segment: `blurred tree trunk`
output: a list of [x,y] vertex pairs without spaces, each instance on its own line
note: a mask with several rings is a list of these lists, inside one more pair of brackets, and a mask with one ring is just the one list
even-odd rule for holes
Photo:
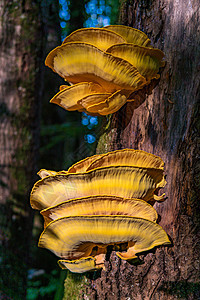
[[39,3],[38,1],[22,0],[17,1],[7,0],[1,0],[0,7],[0,15],[1,19],[0,28],[0,63],[1,67],[0,72],[0,178],[0,295],[0,299],[25,299],[26,292],[27,272],[29,257],[29,245],[32,229],[32,214],[29,203],[29,197],[30,189],[35,179],[33,175],[36,173],[36,163],[39,145],[38,141],[39,137],[39,123],[41,92],[42,77],[40,68],[41,64],[43,40],[43,33]]
[[101,271],[101,278],[93,279],[87,292],[89,299],[105,299],[109,300],[142,299],[200,299],[199,278],[199,248],[200,244],[199,231],[200,220],[199,215],[199,171],[198,148],[200,127],[199,114],[199,102],[200,96],[199,83],[200,61],[200,26],[199,22],[200,14],[199,1],[195,0],[188,1],[158,0],[143,1],[137,0],[125,0],[121,8],[121,24],[137,28],[145,32],[151,39],[153,45],[163,50],[165,54],[166,64],[162,71],[159,83],[151,94],[146,88],[146,93],[140,92],[138,96],[143,103],[138,107],[132,103],[128,103],[118,112],[111,116],[109,127],[101,137],[97,149],[97,153],[102,153],[117,149],[128,148],[141,149],[159,156],[165,161],[165,170],[167,177],[165,192],[168,198],[165,202],[154,205],[161,218],[160,225],[166,230],[173,242],[173,247],[161,247],[152,253],[147,254],[144,258],[144,265],[133,266],[121,260],[113,253],[110,259],[106,264],[106,271]]
[[70,20],[68,25],[69,29],[69,34],[74,31],[83,27],[84,22],[86,18],[85,5],[87,1],[83,0],[84,1],[76,0],[70,0],[69,2],[69,6]]

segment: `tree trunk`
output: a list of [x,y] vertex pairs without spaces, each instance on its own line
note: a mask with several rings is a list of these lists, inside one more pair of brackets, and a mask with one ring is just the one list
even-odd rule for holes
[[0,170],[0,258],[1,262],[0,271],[0,299],[25,299],[26,292],[27,270],[29,258],[29,245],[32,229],[32,214],[29,203],[29,193],[35,179],[33,175],[36,173],[36,164],[38,149],[38,128],[40,111],[39,108],[39,103],[41,99],[41,74],[40,70],[42,54],[42,46],[43,34],[41,24],[40,9],[37,1],[22,0],[18,1],[6,0],[2,0],[0,6],[0,14],[1,18],[0,29],[0,62],[1,67],[0,72]]
[[161,78],[152,92],[147,88],[135,95],[142,103],[139,107],[131,102],[126,105],[118,112],[111,116],[109,127],[101,137],[97,149],[97,153],[102,153],[117,149],[127,148],[140,149],[160,156],[164,161],[167,184],[164,190],[168,198],[165,202],[154,204],[161,219],[159,223],[169,235],[173,243],[173,247],[160,247],[143,257],[144,265],[133,266],[121,260],[113,253],[106,263],[106,271],[102,270],[100,278],[93,279],[88,290],[89,299],[118,299],[122,300],[129,299],[200,299],[199,284],[199,238],[200,212],[198,194],[199,183],[198,178],[199,161],[198,156],[198,149],[200,122],[198,118],[200,92],[199,88],[200,56],[200,26],[199,22],[200,14],[199,1],[167,0],[134,1],[128,0],[122,3],[121,12],[121,24],[137,28],[145,32],[151,40],[153,45],[164,51],[166,64],[161,73]]

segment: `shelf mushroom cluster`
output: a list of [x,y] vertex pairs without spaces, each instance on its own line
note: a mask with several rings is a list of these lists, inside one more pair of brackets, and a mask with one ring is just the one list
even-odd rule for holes
[[75,164],[66,171],[57,172],[42,169],[38,174],[41,178],[33,187],[30,200],[32,208],[40,210],[44,220],[44,229],[39,240],[39,246],[48,249],[60,257],[59,264],[62,268],[66,268],[73,272],[80,273],[96,269],[103,268],[108,246],[112,248],[121,259],[129,261],[137,258],[137,254],[147,251],[157,246],[170,244],[167,234],[156,222],[158,216],[152,205],[155,201],[164,201],[164,194],[158,197],[158,192],[166,183],[163,172],[164,164],[161,158],[143,151],[130,149],[125,149],[89,157]]
[[92,115],[107,115],[115,112],[121,108],[127,101],[134,101],[131,96],[132,93],[142,88],[149,83],[154,78],[159,78],[158,70],[164,65],[163,58],[164,54],[161,50],[153,48],[150,44],[150,40],[143,32],[133,28],[120,25],[112,25],[102,28],[90,28],[80,29],[72,33],[66,37],[61,46],[54,49],[49,53],[46,59],[45,64],[62,77],[71,85],[62,85],[59,92],[52,98],[50,102],[57,104],[67,110],[72,111],[76,110],[85,112]]

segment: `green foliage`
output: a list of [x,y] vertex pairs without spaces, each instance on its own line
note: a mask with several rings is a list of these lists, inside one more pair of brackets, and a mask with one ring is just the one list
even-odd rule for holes
[[44,300],[51,299],[58,300],[62,299],[63,293],[63,282],[66,275],[66,271],[60,271],[60,276],[59,274],[59,270],[56,269],[49,273],[49,274],[45,273],[38,276],[33,277],[32,279],[28,281],[27,298],[27,300],[46,299]]
[[66,141],[66,138],[69,137],[81,136],[85,134],[86,132],[84,127],[82,126],[77,126],[77,124],[73,124],[69,121],[70,122],[60,124],[48,125],[42,126],[41,131],[41,137],[48,137],[48,143],[44,145],[43,146],[40,150],[42,152],[43,152],[53,147],[58,143]]
[[[11,297],[10,299],[21,300],[24,294],[24,290],[26,285],[26,278],[25,273],[26,275],[27,266],[18,255],[18,257],[16,254],[20,249],[17,252],[14,247],[13,246],[13,251],[9,251],[8,246],[6,250],[1,244],[0,247],[0,251],[1,255],[0,260],[1,258],[0,265],[0,299],[9,299],[9,297]],[[0,232],[0,237],[3,237],[6,242],[8,243],[10,239],[10,234],[9,230],[5,231],[2,228]],[[1,292],[3,292],[3,295],[6,295],[6,297],[1,296]],[[15,248],[16,246],[16,241],[15,243]],[[20,250],[23,251],[23,249]]]
[[106,0],[105,3],[111,7],[111,11],[109,15],[110,19],[110,24],[113,25],[118,24],[119,14],[120,6],[120,2],[122,1],[118,0]]

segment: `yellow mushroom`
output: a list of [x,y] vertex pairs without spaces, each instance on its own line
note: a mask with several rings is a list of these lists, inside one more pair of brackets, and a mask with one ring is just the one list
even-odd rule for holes
[[68,36],[64,39],[63,44],[71,42],[83,42],[88,43],[97,47],[100,49],[105,51],[107,49],[111,46],[115,44],[125,43],[125,39],[121,36],[115,32],[102,28],[83,28],[77,30],[73,32]]
[[[120,109],[128,100],[128,95],[141,89],[146,85],[154,78],[159,78],[158,69],[164,65],[162,59],[164,54],[161,50],[151,47],[149,38],[140,30],[125,26],[117,25],[111,25],[103,28],[85,28],[79,29],[67,36],[62,45],[52,50],[48,55],[44,63],[71,84],[75,85],[72,87],[61,88],[60,92],[55,95],[51,101],[70,111],[77,110],[81,112],[85,112],[91,115],[105,115],[113,113]],[[87,85],[92,83],[98,88],[91,92]]]
[[[96,104],[95,101],[94,102],[87,106],[86,110],[90,113],[94,113],[96,112],[101,115],[107,115],[113,113],[117,111],[126,103],[128,96],[131,93],[124,90],[119,90],[114,93],[109,95],[102,101],[96,97]],[[86,100],[84,98],[81,102],[81,103],[84,107],[84,102],[82,101]]]
[[49,170],[43,169],[41,169],[37,174],[41,177],[39,178],[43,178],[42,179],[48,176],[52,176],[58,174],[56,173],[58,172]]
[[130,63],[135,67],[136,67],[140,74],[145,77],[147,81],[149,81],[154,78],[159,78],[158,72],[160,67],[161,67],[165,64],[162,60],[163,56],[164,58],[164,53],[160,50],[159,49],[149,48],[131,44],[121,44],[117,45],[114,45],[109,48],[106,52],[118,57],[126,60]]
[[104,270],[104,266],[105,254],[100,254],[99,257],[100,255],[99,259],[95,257],[91,257],[91,256],[82,258],[75,260],[59,260],[58,262],[59,266],[63,269],[68,269],[72,272],[77,273],[82,273],[99,269],[103,268]]
[[[85,28],[79,29],[67,36],[62,45],[56,48],[49,53],[44,63],[71,84],[75,86],[65,88],[62,86],[60,92],[55,95],[51,101],[70,111],[77,110],[81,112],[83,111],[91,115],[105,115],[113,113],[120,109],[128,100],[129,94],[139,90],[149,83],[154,78],[159,78],[158,69],[165,64],[161,61],[164,55],[163,52],[150,46],[150,40],[143,32],[130,27],[118,25],[112,25],[102,28]],[[87,85],[92,83],[98,88],[91,92]]]
[[83,110],[86,112],[102,115],[106,115],[114,112],[118,110],[125,104],[130,93],[125,90],[120,90],[113,93],[109,93],[103,92],[102,87],[97,84],[88,82],[84,83],[77,84],[63,88],[49,101],[52,103],[54,103],[69,111],[79,110]]
[[114,166],[131,166],[145,168],[152,168],[159,169],[163,170],[164,166],[164,164],[163,160],[159,157],[141,150],[127,149],[121,149],[123,150],[118,150],[110,152],[103,154],[99,157],[95,157],[95,158],[86,169],[87,171],[101,167]]
[[145,85],[146,81],[144,77],[139,73],[135,67],[125,60],[114,56],[103,51],[92,45],[85,43],[74,42],[64,44],[56,48],[49,53],[46,59],[45,64],[62,77],[68,81],[74,84],[81,82],[92,82],[97,83],[103,87],[108,92],[114,93],[116,90],[125,89],[135,91]]
[[85,108],[80,104],[79,103],[83,98],[89,95],[93,95],[98,94],[103,92],[103,88],[99,85],[95,83],[89,82],[84,82],[71,86],[62,86],[60,90],[49,102],[54,103],[69,111],[77,110]]
[[73,260],[92,255],[93,248],[98,247],[99,249],[98,254],[104,253],[105,254],[107,246],[127,242],[131,242],[131,255],[128,255],[128,258],[134,258],[137,253],[149,250],[157,246],[171,244],[166,233],[162,228],[162,227],[155,223],[144,219],[125,216],[76,216],[72,217],[64,217],[51,222],[45,229],[41,235],[39,241],[39,246],[48,249],[62,259]]
[[86,96],[79,101],[79,105],[81,105],[86,111],[91,112],[89,111],[90,107],[96,106],[95,107],[95,108],[92,112],[96,113],[97,112],[105,107],[108,107],[107,102],[109,98],[112,94],[110,93],[101,93],[97,94],[91,94]]
[[59,172],[43,169],[41,169],[37,174],[39,175],[41,179],[42,179],[48,176],[52,176],[60,174],[60,175],[63,174],[67,174],[67,171],[59,171]]
[[90,164],[95,160],[101,157],[101,154],[97,154],[92,156],[91,156],[84,159],[74,164],[69,168],[67,172],[70,173],[76,173],[85,172]]
[[124,199],[120,197],[110,196],[102,195],[104,196],[90,196],[82,198],[72,199],[52,207],[45,209],[40,212],[43,215],[45,222],[44,226],[46,227],[50,222],[60,218],[69,216],[90,215],[121,215],[126,216],[139,217],[156,222],[158,216],[155,209],[151,205],[144,201],[139,199]]
[[104,27],[104,28],[109,30],[115,32],[120,35],[125,39],[127,43],[131,43],[136,45],[148,47],[150,44],[150,40],[145,33],[137,29],[131,27],[119,25],[111,25]]
[[[164,178],[163,171],[162,169],[145,168],[126,166],[112,166],[110,167],[99,168],[83,173],[59,174],[52,176],[45,177],[37,182],[32,189],[30,201],[31,201],[31,206],[36,209],[44,209],[50,206],[53,206],[70,199],[96,195],[111,195],[126,198],[139,198],[148,201],[154,199],[154,194],[155,190],[165,186],[166,182]],[[164,196],[157,196],[157,200],[162,200]]]

